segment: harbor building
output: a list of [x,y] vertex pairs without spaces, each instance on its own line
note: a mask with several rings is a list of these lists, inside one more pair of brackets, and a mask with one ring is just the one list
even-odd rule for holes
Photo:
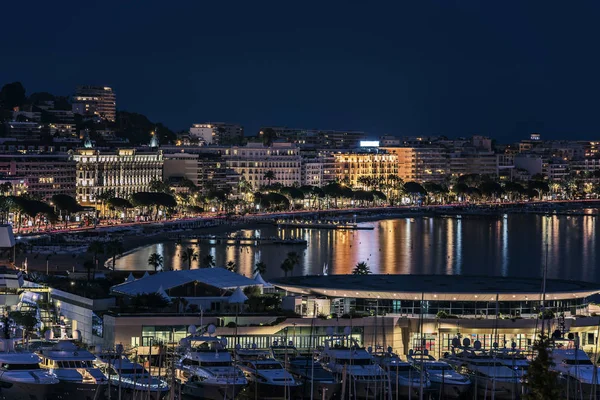
[[[373,339],[363,336],[363,343],[373,346],[386,344],[391,345],[400,353],[407,354],[408,350],[426,348],[438,357],[449,350],[454,337],[469,337],[472,341],[480,340],[484,347],[491,348],[493,342],[508,346],[514,341],[520,349],[527,349],[539,335],[543,320],[546,331],[577,332],[582,339],[582,345],[595,345],[598,335],[599,317],[591,315],[588,300],[590,296],[600,293],[600,284],[560,280],[547,280],[544,305],[546,320],[539,319],[542,306],[541,279],[494,277],[470,277],[454,275],[332,275],[328,276],[301,276],[277,279],[270,283],[306,300],[310,298],[327,298],[331,300],[331,309],[336,316],[349,316],[379,315],[393,326],[391,337],[398,339],[392,342],[376,334]],[[351,321],[354,328],[360,324],[360,317]]]
[[82,149],[72,156],[76,164],[77,201],[84,205],[92,205],[96,203],[98,195],[109,190],[114,190],[116,197],[125,198],[134,193],[148,191],[150,182],[157,180],[162,180],[163,155],[161,150],[151,151],[139,151],[135,149],[121,149],[106,152],[94,149]]
[[72,109],[73,113],[82,115],[88,117],[98,117],[105,120],[113,122],[116,120],[116,95],[112,89],[112,88],[104,86],[93,86],[86,85],[82,86],[78,86],[73,97]]

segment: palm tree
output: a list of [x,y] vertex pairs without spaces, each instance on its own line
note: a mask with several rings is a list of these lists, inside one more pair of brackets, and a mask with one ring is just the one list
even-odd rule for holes
[[293,270],[294,266],[290,261],[289,258],[286,258],[281,265],[280,268],[284,271],[285,277],[287,277],[288,273],[289,272]]
[[124,251],[124,248],[122,242],[118,240],[112,240],[106,244],[106,251],[109,256],[112,257],[112,268],[114,271],[115,267],[116,257],[121,255]]
[[100,241],[96,240],[93,240],[89,245],[87,251],[88,253],[92,253],[93,255],[94,268],[97,268],[96,267],[98,263],[98,256],[99,254],[103,254],[105,251],[105,244]]
[[256,263],[253,272],[256,276],[256,274],[260,274],[262,275],[266,273],[267,266],[265,262],[260,261]]
[[160,267],[162,267],[164,261],[162,256],[157,253],[153,253],[149,256],[148,260],[148,264],[154,268],[155,272],[157,272]]
[[96,196],[96,200],[101,202],[100,216],[104,216],[105,212],[105,205],[107,201],[111,199],[116,197],[115,192],[113,189],[109,189],[97,195]]
[[237,267],[234,261],[228,261],[226,265],[226,269],[231,272],[235,272],[237,268]]
[[83,264],[83,266],[87,271],[87,279],[88,283],[90,282],[91,272],[95,267],[95,263],[90,260],[86,260]]
[[212,255],[208,254],[202,260],[202,267],[205,268],[214,268],[216,264],[214,257]]
[[268,170],[270,171],[265,172],[264,177],[268,182],[269,187],[270,186],[273,179],[275,179],[275,174],[272,170]]
[[192,248],[188,247],[181,253],[181,257],[183,261],[188,263],[188,269],[191,269],[191,265],[192,261],[196,261],[198,258],[199,254]]
[[352,273],[354,274],[352,275],[367,275],[371,274],[371,272],[369,266],[365,263],[367,262],[359,262],[355,267]]

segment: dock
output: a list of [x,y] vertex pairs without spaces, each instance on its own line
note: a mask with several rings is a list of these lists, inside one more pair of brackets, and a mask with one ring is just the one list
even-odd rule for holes
[[321,223],[315,222],[316,223],[300,222],[281,222],[276,224],[278,228],[294,228],[317,229],[342,230],[372,230],[375,228],[373,226],[352,224],[340,223],[342,224],[325,223]]
[[192,235],[170,235],[168,239],[175,240],[196,240],[200,243],[207,244],[216,244],[248,246],[267,245],[302,245],[306,246],[308,242],[306,240],[293,238],[288,239],[284,239],[276,237],[260,237],[252,236],[248,237],[219,235],[202,235],[198,236]]

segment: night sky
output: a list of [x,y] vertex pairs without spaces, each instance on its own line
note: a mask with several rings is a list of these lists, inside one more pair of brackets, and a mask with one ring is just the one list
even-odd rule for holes
[[28,92],[42,91],[70,95],[77,84],[111,85],[117,93],[117,108],[146,114],[151,120],[161,121],[177,131],[195,122],[216,121],[241,122],[246,128],[246,135],[254,134],[260,125],[284,125],[296,127],[364,130],[372,133],[398,135],[444,134],[450,136],[489,134],[504,142],[526,138],[530,132],[541,132],[545,138],[600,139],[600,51],[600,2],[458,1],[363,2],[218,1],[15,1],[2,3],[0,82],[22,81]]

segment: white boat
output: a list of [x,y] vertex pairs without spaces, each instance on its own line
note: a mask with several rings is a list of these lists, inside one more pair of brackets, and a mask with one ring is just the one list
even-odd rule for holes
[[192,335],[182,340],[183,350],[183,355],[176,365],[176,378],[182,383],[181,393],[189,397],[210,400],[233,400],[248,384],[247,380],[242,372],[234,363],[230,354],[226,349],[226,340],[211,336],[202,335],[198,336]]
[[473,384],[473,389],[475,396],[491,398],[492,397],[498,400],[512,400],[519,397],[522,391],[522,380],[519,375],[515,371],[498,361],[492,353],[481,349],[481,343],[475,340],[473,348],[470,347],[470,339],[464,338],[462,348],[457,337],[453,341],[452,354],[450,354],[443,360],[454,367],[460,374],[468,376]]
[[45,400],[49,398],[54,391],[59,381],[55,375],[45,370],[40,367],[40,358],[36,355],[30,352],[14,352],[14,339],[3,339],[0,343],[2,343],[2,348],[0,351],[0,399],[11,400]]
[[600,368],[594,365],[594,364],[583,350],[572,340],[561,340],[559,339],[554,341],[554,347],[551,351],[551,357],[555,365],[551,369],[559,374],[559,380],[564,391],[565,397],[577,399],[596,399],[600,398],[600,384],[599,379]]
[[121,393],[121,397],[127,399],[135,399],[141,396],[145,399],[152,400],[159,400],[165,398],[169,392],[169,386],[164,380],[151,376],[147,370],[142,365],[130,361],[126,356],[113,353],[105,353],[97,355],[96,363],[108,378],[110,382],[110,394],[112,398],[119,398],[119,393]]
[[430,390],[431,384],[427,377],[427,373],[419,370],[409,363],[403,360],[389,348],[387,352],[375,352],[373,355],[375,362],[383,368],[387,375],[387,389],[391,394],[391,398],[399,397],[404,398],[412,397],[418,399],[421,392],[426,393]]
[[358,346],[357,342],[348,335],[338,335],[325,340],[325,346],[320,357],[320,361],[324,368],[333,373],[337,380],[342,382],[344,387],[342,389],[349,398],[384,398],[387,389],[388,379],[387,373],[378,365],[374,363],[373,358],[364,348]]
[[270,349],[273,357],[283,363],[285,367],[302,386],[302,397],[326,400],[339,398],[341,394],[341,384],[330,371],[325,370],[321,364],[315,360],[314,354],[308,354],[300,357],[297,350],[291,341],[286,345],[284,341],[275,341]]
[[42,368],[46,369],[57,377],[59,381],[51,398],[59,400],[63,399],[76,400],[85,400],[90,399],[101,400],[107,397],[108,380],[99,368],[93,363],[96,357],[88,351],[80,349],[71,342],[67,340],[62,340],[48,348],[39,350],[38,354],[41,359]]
[[421,351],[417,351],[409,350],[408,361],[412,363],[417,369],[426,373],[430,383],[433,394],[433,398],[456,399],[463,397],[471,388],[471,382],[469,378],[462,375],[453,369],[448,363],[436,359],[428,354],[427,350]]
[[293,376],[286,370],[280,362],[271,357],[268,350],[259,350],[255,348],[249,349],[242,349],[240,348],[236,350],[236,361],[246,377],[249,383],[249,395],[256,398],[267,399],[290,399],[298,396],[301,389],[301,384],[295,380]]

